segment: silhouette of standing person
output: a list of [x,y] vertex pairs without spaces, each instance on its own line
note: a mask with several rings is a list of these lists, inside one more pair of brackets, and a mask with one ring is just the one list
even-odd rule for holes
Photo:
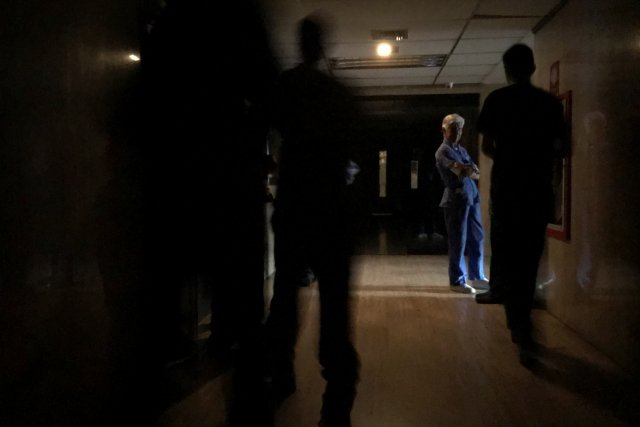
[[507,50],[503,56],[503,62],[509,86],[494,91],[487,97],[481,110],[476,127],[483,137],[482,151],[493,159],[490,196],[491,200],[491,242],[492,254],[491,289],[488,294],[475,296],[477,301],[495,296],[498,290],[504,298],[505,313],[512,340],[519,347],[520,361],[524,366],[532,366],[536,361],[536,345],[532,332],[531,312],[533,304],[538,266],[544,246],[546,227],[553,214],[552,166],[554,157],[563,156],[568,148],[567,128],[560,101],[549,93],[532,85],[530,80],[535,68],[533,51],[525,44],[516,44]]
[[[251,0],[239,0],[225,8],[224,18],[212,26],[212,19],[220,16],[219,6],[208,0],[171,0],[160,13],[142,43],[139,81],[133,92],[139,105],[131,126],[121,123],[123,134],[112,148],[127,142],[125,166],[116,165],[110,185],[104,192],[101,205],[111,211],[100,215],[105,230],[114,230],[100,256],[105,286],[113,301],[119,344],[128,353],[125,368],[141,377],[139,399],[149,401],[150,410],[161,412],[165,399],[162,381],[164,371],[170,364],[195,354],[195,338],[185,331],[185,311],[182,305],[185,285],[201,279],[211,287],[211,340],[219,348],[228,350],[233,344],[232,386],[227,397],[229,423],[233,426],[262,426],[271,424],[264,379],[263,323],[264,319],[264,143],[268,127],[265,107],[274,87],[277,71],[258,4]],[[233,44],[218,44],[231,33],[236,34]],[[120,292],[122,278],[127,279],[124,290]],[[130,102],[123,102],[127,109],[133,109]],[[115,115],[128,116],[129,110]]]
[[303,63],[281,74],[276,95],[276,126],[283,137],[277,194],[274,203],[272,222],[274,232],[275,272],[274,289],[267,325],[273,380],[274,397],[277,403],[295,391],[294,354],[299,322],[297,308],[301,274],[310,267],[317,277],[321,304],[319,357],[326,385],[323,397],[321,426],[350,426],[350,412],[355,398],[359,367],[358,355],[351,342],[350,295],[350,263],[354,244],[353,225],[354,203],[350,189],[350,135],[357,113],[351,96],[344,86],[319,69],[319,62],[323,57],[323,21],[314,16],[308,16],[299,23],[298,34]]

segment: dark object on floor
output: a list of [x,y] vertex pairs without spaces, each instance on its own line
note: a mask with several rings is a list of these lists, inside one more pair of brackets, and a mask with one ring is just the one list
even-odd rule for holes
[[475,294],[475,301],[480,304],[501,304],[505,301],[502,296],[495,294],[490,291],[482,293]]

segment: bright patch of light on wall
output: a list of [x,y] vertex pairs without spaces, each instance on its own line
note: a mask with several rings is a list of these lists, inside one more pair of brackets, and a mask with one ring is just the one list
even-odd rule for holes
[[378,56],[385,57],[387,57],[391,55],[392,51],[392,46],[388,43],[379,43],[376,48],[376,52]]
[[131,61],[136,62],[140,61],[140,57],[139,56],[134,54],[131,54],[127,56]]

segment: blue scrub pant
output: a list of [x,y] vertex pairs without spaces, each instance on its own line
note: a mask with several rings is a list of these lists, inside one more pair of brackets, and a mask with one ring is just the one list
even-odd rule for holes
[[[444,207],[444,214],[449,240],[449,275],[450,285],[456,285],[465,284],[467,280],[476,280],[485,278],[484,272],[483,249],[484,233],[481,218],[480,203],[469,205],[465,203]],[[468,273],[465,261],[465,251],[468,257]]]

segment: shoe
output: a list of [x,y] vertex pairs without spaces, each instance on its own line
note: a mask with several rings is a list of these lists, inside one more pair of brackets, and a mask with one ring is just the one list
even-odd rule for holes
[[450,285],[450,290],[454,291],[455,292],[467,294],[473,294],[475,293],[475,289],[470,286],[466,284],[458,284],[456,285]]
[[479,290],[486,290],[488,291],[490,289],[489,282],[490,281],[485,278],[481,279],[473,280],[472,279],[470,284],[474,289]]
[[533,341],[526,341],[517,343],[519,351],[519,361],[522,366],[530,370],[534,370],[538,368],[541,364],[539,357],[539,351],[537,343]]
[[476,295],[475,297],[475,301],[480,304],[501,304],[505,301],[503,301],[503,297],[490,291],[482,293]]

